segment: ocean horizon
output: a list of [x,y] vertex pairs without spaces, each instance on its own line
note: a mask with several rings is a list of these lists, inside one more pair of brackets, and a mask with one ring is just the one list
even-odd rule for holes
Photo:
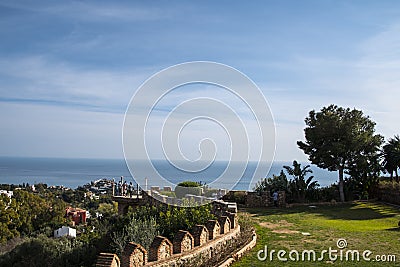
[[[43,158],[21,157],[0,157],[0,184],[17,184],[30,183],[28,184],[43,183],[49,185],[62,185],[67,187],[74,188],[103,178],[110,179],[119,179],[122,175],[127,182],[135,182],[126,164],[124,159],[99,159],[77,158]],[[176,184],[181,181],[188,180],[201,181],[208,184],[222,173],[229,162],[224,161],[214,162],[209,168],[197,173],[191,173],[178,170],[166,161],[160,160],[154,160],[153,164],[161,175],[168,178],[168,182]],[[312,174],[321,186],[327,186],[337,181],[337,172],[331,172],[319,168],[304,161],[302,165],[311,165]],[[249,162],[242,177],[233,178],[238,181],[233,188],[228,188],[223,185],[219,185],[220,188],[224,188],[238,190],[245,190],[249,189],[249,182],[256,167],[257,162]],[[277,161],[272,163],[270,171],[265,177],[272,177],[273,174],[278,175],[285,165],[291,166],[292,162]],[[152,177],[148,177],[149,182],[148,187],[153,186],[162,185],[152,183]],[[143,174],[146,170],[133,170],[133,174],[139,173]],[[264,177],[254,178],[254,183]]]

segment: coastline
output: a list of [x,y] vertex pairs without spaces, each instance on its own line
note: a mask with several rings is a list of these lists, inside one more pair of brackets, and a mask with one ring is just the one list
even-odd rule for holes
[[[48,158],[6,157],[2,156],[0,159],[0,184],[44,183],[49,185],[61,185],[73,188],[103,178],[110,179],[124,176],[127,181],[134,181],[125,163],[125,159],[99,159],[77,158]],[[210,169],[204,171],[196,176],[181,171],[177,172],[171,169],[172,168],[159,159],[154,161],[166,177],[170,177],[172,182],[176,182],[187,177],[212,177],[217,175],[228,162],[216,162],[216,170]],[[315,179],[318,180],[321,186],[329,185],[336,182],[337,176],[336,172],[330,172],[318,168],[312,165],[311,168],[314,172]],[[277,162],[272,163],[270,171],[267,177],[278,174],[284,165],[290,165],[292,162]],[[242,178],[234,189],[239,190],[243,190],[244,184],[248,185],[249,173],[245,173]],[[249,163],[250,168],[256,164],[254,161]]]

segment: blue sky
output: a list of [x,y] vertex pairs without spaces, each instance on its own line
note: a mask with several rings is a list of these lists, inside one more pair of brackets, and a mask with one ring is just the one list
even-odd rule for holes
[[[304,119],[310,110],[332,104],[361,109],[377,123],[377,131],[387,138],[399,133],[400,43],[400,1],[320,1],[142,1],[0,1],[0,156],[82,157],[97,158],[123,158],[121,136],[124,113],[134,92],[148,77],[165,68],[178,63],[197,60],[214,61],[232,66],[249,76],[261,89],[270,105],[276,124],[276,161],[305,160],[306,156],[296,147],[296,141],[303,139]],[[207,131],[197,125],[196,131],[202,136]]]

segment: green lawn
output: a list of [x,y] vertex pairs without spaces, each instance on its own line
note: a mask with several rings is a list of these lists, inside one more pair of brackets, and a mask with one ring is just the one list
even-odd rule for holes
[[[332,206],[324,205],[314,207],[304,206],[288,208],[246,209],[244,217],[250,219],[256,230],[258,238],[256,247],[233,266],[315,266],[400,266],[400,229],[398,225],[400,218],[400,209],[376,203],[355,202],[357,203],[340,204]],[[302,261],[298,262],[290,260],[288,253],[292,250],[298,250],[300,259],[303,250],[312,250],[316,252],[316,260],[320,257],[322,251],[330,248],[337,250],[338,260],[331,262],[327,252],[321,261]],[[267,246],[268,256],[271,250],[276,250],[271,261],[269,255],[265,261],[260,261],[257,256],[257,252],[265,247]],[[360,254],[360,261],[344,261],[347,250],[357,250]],[[374,259],[376,255],[395,255],[395,262],[378,262]],[[283,257],[288,259],[287,263],[280,261],[276,256],[278,250],[283,250],[287,252]],[[347,247],[338,250],[337,239],[346,239]],[[362,254],[365,250],[369,250],[373,253],[366,258],[371,258],[371,262],[363,261]],[[343,254],[343,261],[340,261],[340,250]],[[294,251],[292,257],[296,256]],[[352,254],[348,254],[350,259]]]

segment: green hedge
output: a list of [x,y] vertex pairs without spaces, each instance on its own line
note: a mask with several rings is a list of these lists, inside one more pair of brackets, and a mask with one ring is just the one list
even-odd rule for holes
[[200,183],[193,181],[182,181],[184,182],[180,182],[178,185],[178,186],[185,187],[200,187],[201,185]]

